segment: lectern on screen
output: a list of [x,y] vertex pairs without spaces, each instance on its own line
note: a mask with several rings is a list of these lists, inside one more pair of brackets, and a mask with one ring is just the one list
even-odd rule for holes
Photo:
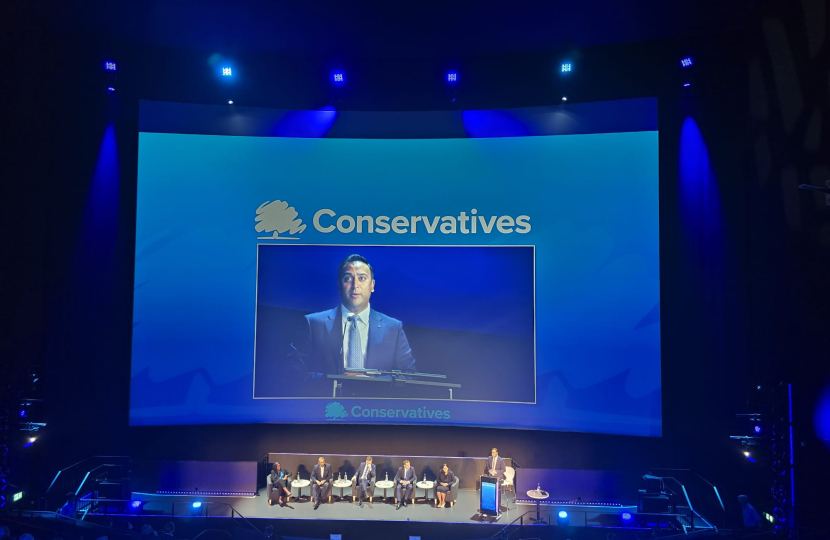
[[499,517],[500,501],[500,495],[498,479],[486,476],[481,476],[480,506],[481,515]]

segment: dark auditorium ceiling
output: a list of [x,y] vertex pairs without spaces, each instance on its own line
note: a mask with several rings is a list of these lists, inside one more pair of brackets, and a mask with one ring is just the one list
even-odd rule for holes
[[537,1],[509,0],[370,0],[364,1],[334,0],[89,0],[40,4],[52,31],[102,37],[136,43],[181,49],[351,56],[428,57],[530,51],[645,41],[739,30],[749,22],[757,0],[559,0]]

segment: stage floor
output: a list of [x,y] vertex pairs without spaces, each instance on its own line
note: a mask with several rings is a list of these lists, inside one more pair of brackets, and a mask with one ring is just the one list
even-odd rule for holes
[[[269,506],[265,488],[259,491],[258,496],[241,497],[175,495],[162,495],[133,492],[132,499],[144,501],[143,511],[148,515],[156,514],[169,515],[174,512],[176,516],[194,516],[190,503],[198,498],[203,504],[202,516],[206,514],[213,517],[230,516],[228,505],[244,518],[307,520],[347,520],[458,523],[477,523],[479,496],[476,490],[460,490],[454,507],[435,508],[430,500],[426,503],[423,498],[416,499],[416,503],[397,510],[391,496],[385,502],[382,497],[375,497],[372,504],[364,501],[363,508],[351,502],[351,495],[340,500],[333,494],[331,504],[322,504],[316,511],[312,502],[304,498],[285,507]],[[503,526],[531,510],[535,514],[535,506],[517,505],[512,498],[496,524]],[[541,512],[543,519],[548,520],[548,508],[542,507]]]

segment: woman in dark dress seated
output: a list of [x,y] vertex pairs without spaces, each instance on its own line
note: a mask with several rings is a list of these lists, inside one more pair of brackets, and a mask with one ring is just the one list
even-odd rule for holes
[[270,476],[271,486],[268,499],[269,505],[272,505],[275,498],[280,506],[284,506],[289,502],[291,493],[287,486],[291,472],[281,468],[279,461],[274,464],[273,470]]
[[436,496],[438,500],[437,508],[444,508],[446,504],[446,497],[451,488],[451,485],[455,482],[456,478],[451,470],[450,472],[447,464],[444,464],[436,480]]

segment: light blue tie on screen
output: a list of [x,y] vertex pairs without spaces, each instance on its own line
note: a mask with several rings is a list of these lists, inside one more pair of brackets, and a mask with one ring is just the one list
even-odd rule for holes
[[348,344],[347,368],[364,369],[364,364],[360,337],[357,323],[361,320],[359,315],[353,315],[347,318],[351,325]]

